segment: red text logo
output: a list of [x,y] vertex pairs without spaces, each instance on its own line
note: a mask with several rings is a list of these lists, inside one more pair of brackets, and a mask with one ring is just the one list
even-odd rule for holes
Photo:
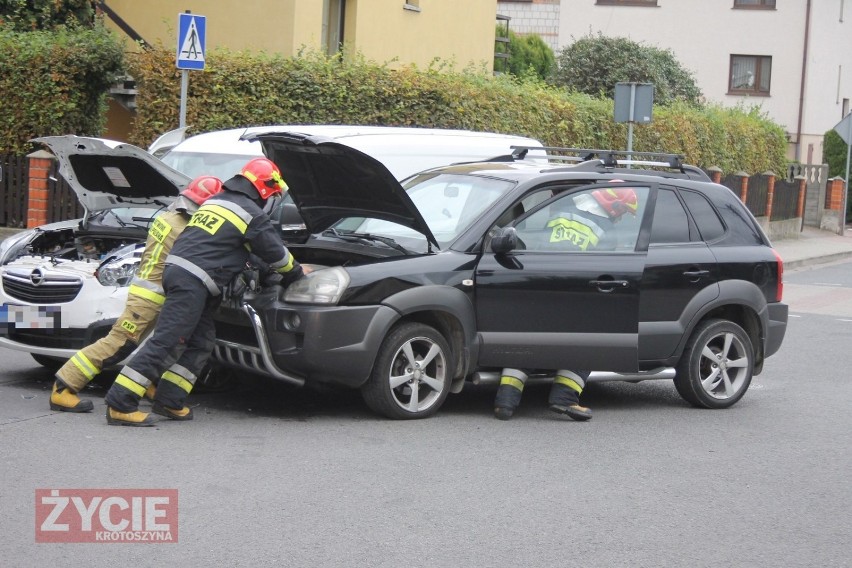
[[176,489],[35,489],[35,534],[37,543],[71,543],[126,542],[172,543],[178,541],[178,493]]

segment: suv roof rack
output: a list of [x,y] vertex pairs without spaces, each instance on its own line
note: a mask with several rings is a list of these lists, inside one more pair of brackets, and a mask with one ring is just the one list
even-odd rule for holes
[[[628,170],[632,165],[665,168],[686,174],[691,178],[695,176],[705,181],[710,181],[709,176],[698,167],[682,163],[685,156],[681,154],[595,149],[569,148],[555,147],[511,146],[512,156],[515,160],[542,157],[549,161],[566,162],[575,162],[571,169],[595,170],[601,168],[615,168],[627,166]],[[544,157],[538,154],[543,151]],[[530,150],[536,152],[530,155]],[[633,173],[642,173],[641,170]]]

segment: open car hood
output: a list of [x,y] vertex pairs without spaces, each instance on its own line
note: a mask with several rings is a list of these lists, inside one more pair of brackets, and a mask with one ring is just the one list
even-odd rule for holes
[[289,192],[310,232],[317,233],[327,229],[345,217],[362,217],[382,219],[408,227],[424,235],[430,243],[438,246],[437,241],[416,207],[400,184],[380,161],[358,150],[324,137],[292,132],[247,133],[244,138],[251,141],[259,140],[266,156],[277,164],[289,188]]
[[175,199],[191,178],[171,168],[144,150],[132,145],[104,139],[66,135],[36,138],[32,141],[46,145],[58,160],[60,173],[74,191],[89,215],[94,212],[115,207],[166,205]]

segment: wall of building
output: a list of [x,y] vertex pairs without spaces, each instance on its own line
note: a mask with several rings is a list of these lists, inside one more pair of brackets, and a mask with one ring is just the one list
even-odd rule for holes
[[560,0],[516,0],[512,1],[497,1],[497,13],[511,18],[509,25],[509,29],[518,34],[529,34],[533,33],[539,35],[555,53],[559,47],[559,30]]
[[[489,71],[493,70],[496,0],[466,0],[459,2],[435,0],[346,0],[344,44],[365,56],[368,60],[395,65],[415,64],[424,68],[436,58],[454,63],[458,69],[474,66]],[[207,49],[226,47],[232,50],[252,50],[291,55],[303,48],[323,49],[324,4],[334,0],[220,0],[216,2],[201,0],[183,0],[178,10],[172,0],[108,0],[107,4],[149,43],[159,43],[167,47],[176,45],[178,14],[186,10],[206,17]]]
[[[693,73],[707,100],[727,106],[757,106],[775,121],[783,125],[790,138],[790,158],[806,162],[809,156],[818,164],[822,159],[821,137],[841,119],[838,99],[852,97],[852,66],[847,64],[847,75],[838,80],[839,69],[852,51],[852,12],[842,22],[840,17],[843,0],[811,0],[811,20],[804,97],[801,89],[805,40],[807,0],[778,0],[776,10],[755,10],[733,9],[733,0],[693,0],[659,1],[657,7],[597,5],[590,0],[585,2],[571,2],[571,10],[561,10],[559,30],[560,47],[570,44],[574,39],[599,32],[607,36],[627,37],[635,41],[673,51],[680,62]],[[731,54],[772,56],[772,76],[769,96],[746,96],[727,94]]]

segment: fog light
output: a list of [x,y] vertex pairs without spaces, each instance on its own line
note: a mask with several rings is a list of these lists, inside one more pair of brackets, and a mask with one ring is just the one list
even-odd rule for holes
[[288,321],[288,328],[292,330],[298,329],[301,324],[301,317],[296,313],[292,313]]

